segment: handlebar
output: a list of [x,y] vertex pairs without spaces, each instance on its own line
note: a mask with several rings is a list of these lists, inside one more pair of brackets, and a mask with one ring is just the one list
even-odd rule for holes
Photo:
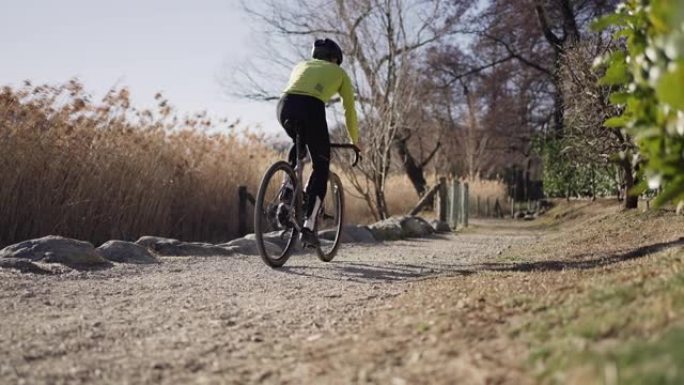
[[353,149],[355,153],[355,157],[353,162],[351,167],[355,167],[360,160],[361,160],[361,156],[360,153],[361,151],[356,145],[348,143],[331,143],[331,148],[342,148]]

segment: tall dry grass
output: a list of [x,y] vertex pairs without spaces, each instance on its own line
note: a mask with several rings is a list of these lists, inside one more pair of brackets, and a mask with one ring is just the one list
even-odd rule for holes
[[168,102],[158,95],[158,108],[154,110],[137,110],[131,106],[126,88],[113,91],[100,103],[92,103],[77,81],[61,86],[25,86],[20,89],[3,88],[0,93],[0,245],[48,234],[59,234],[99,243],[109,239],[133,239],[145,234],[175,237],[187,240],[225,240],[237,236],[237,187],[246,184],[254,193],[262,172],[278,155],[265,145],[262,137],[237,132],[234,127],[222,134],[209,134],[216,124],[202,114],[186,118],[174,117]]
[[[507,186],[503,181],[474,178],[465,180],[469,186],[469,211],[472,216],[478,216],[477,206],[478,198],[480,202],[480,211],[479,216],[484,216],[487,212],[486,205],[489,201],[489,215],[494,216],[494,203],[498,200],[504,215],[510,212],[510,205],[508,201]],[[419,198],[408,178],[403,174],[395,174],[388,178],[385,189],[386,197],[390,215],[405,215],[418,204]],[[364,200],[353,191],[350,191],[352,185],[342,176],[343,186],[348,186],[346,192],[346,216],[349,222],[358,223],[372,223],[374,219]],[[439,175],[428,175],[428,186],[434,186],[439,179]],[[423,211],[420,215],[430,218],[436,217],[437,211]]]
[[[385,192],[388,208],[390,215],[404,215],[414,208],[420,199],[411,183],[406,175],[402,174],[395,174],[390,176],[387,180],[385,188]],[[354,191],[350,183],[344,179],[344,175],[337,173],[342,177],[343,186],[345,186],[346,210],[346,214],[347,222],[363,224],[371,223],[375,220],[365,201]],[[437,178],[434,176],[429,176],[427,181],[431,185],[435,185]],[[426,211],[422,215],[431,216]]]
[[[76,80],[60,86],[30,85],[17,89],[5,87],[0,91],[0,246],[39,236],[54,234],[88,240],[96,244],[112,239],[132,240],[144,235],[155,235],[201,241],[224,241],[237,237],[238,186],[245,185],[255,195],[262,174],[271,163],[284,156],[273,149],[264,136],[242,131],[226,122],[215,122],[201,114],[182,118],[175,115],[167,100],[158,94],[155,110],[139,110],[132,106],[126,89],[113,90],[100,102],[93,102]],[[405,175],[394,175],[386,183],[386,197],[391,214],[405,214],[417,203],[418,197]],[[354,195],[351,184],[343,182],[346,188],[346,223],[369,223],[374,220],[365,202]]]
[[507,186],[503,181],[497,180],[489,180],[476,178],[466,180],[469,187],[469,214],[472,216],[494,216],[494,209],[497,199],[504,214],[510,213],[510,205],[508,201]]

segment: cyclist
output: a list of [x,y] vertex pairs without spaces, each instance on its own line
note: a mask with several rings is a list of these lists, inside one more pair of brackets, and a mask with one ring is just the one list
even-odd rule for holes
[[[295,65],[283,94],[278,103],[277,110],[278,120],[290,137],[294,140],[296,135],[294,122],[299,126],[301,137],[310,154],[313,166],[313,170],[305,189],[307,197],[304,227],[301,234],[302,244],[306,247],[315,247],[319,245],[318,238],[314,231],[316,217],[326,193],[330,161],[330,143],[325,110],[325,105],[336,93],[341,96],[345,113],[346,127],[352,143],[358,144],[358,131],[352,83],[346,72],[340,66],[343,60],[342,50],[336,42],[328,38],[315,40],[311,53],[312,59],[301,62]],[[288,217],[289,203],[293,194],[292,182],[285,180],[277,215],[281,222]],[[294,144],[287,158],[294,168],[296,164]]]

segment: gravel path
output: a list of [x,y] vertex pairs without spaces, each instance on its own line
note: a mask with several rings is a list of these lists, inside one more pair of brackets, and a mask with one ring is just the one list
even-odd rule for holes
[[[357,330],[425,285],[440,277],[455,279],[469,272],[473,265],[493,258],[502,250],[513,244],[530,241],[539,234],[527,231],[497,229],[367,246],[344,246],[332,263],[321,263],[313,254],[294,256],[281,270],[271,270],[257,257],[216,257],[164,258],[160,265],[119,265],[100,271],[68,271],[53,275],[35,275],[0,269],[0,322],[0,384],[155,383],[354,383],[374,383],[373,376],[353,371],[317,369],[306,362],[312,353],[311,347],[326,341],[328,358],[346,354],[329,346],[335,338]],[[370,350],[384,338],[380,330],[376,340],[355,341],[356,349]]]

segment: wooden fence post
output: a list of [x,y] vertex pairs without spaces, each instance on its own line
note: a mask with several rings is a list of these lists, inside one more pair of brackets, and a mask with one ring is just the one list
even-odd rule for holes
[[496,218],[501,218],[503,217],[503,213],[501,205],[499,200],[497,196],[494,207],[494,214]]
[[238,189],[239,206],[238,209],[238,235],[241,237],[247,234],[247,186],[239,186]]
[[461,211],[461,222],[464,227],[468,227],[469,207],[469,186],[467,182],[463,182],[461,190],[461,202],[462,206]]
[[449,199],[449,224],[452,228],[456,229],[457,227],[459,215],[458,211],[459,209],[459,204],[458,200],[459,194],[459,183],[457,179],[453,179],[451,183],[451,189]]
[[515,214],[515,200],[512,196],[509,201],[510,201],[511,217],[512,218],[514,218]]
[[448,203],[447,205],[448,197],[448,189],[446,177],[440,177],[439,180],[440,187],[439,188],[439,209],[438,213],[439,217],[438,216],[439,221],[443,222],[447,222],[447,211]]

